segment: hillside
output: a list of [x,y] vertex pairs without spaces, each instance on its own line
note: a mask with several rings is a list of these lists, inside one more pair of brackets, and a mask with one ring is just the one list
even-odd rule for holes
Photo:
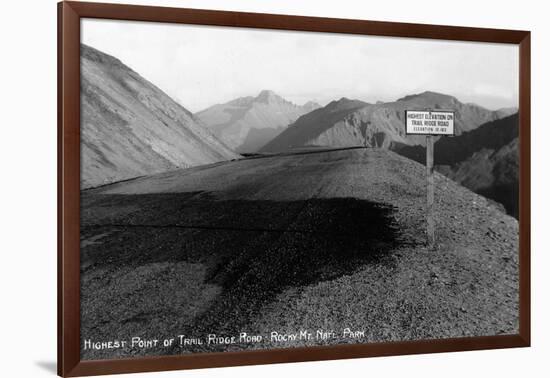
[[455,126],[457,136],[482,124],[502,117],[508,110],[491,111],[474,104],[464,104],[451,96],[433,92],[424,92],[404,97],[394,102],[370,104],[344,98],[330,103],[326,106],[310,114],[301,117],[285,131],[261,149],[262,152],[279,152],[306,145],[329,146],[333,147],[362,146],[389,148],[405,145],[425,145],[425,138],[417,136],[405,136],[404,115],[405,110],[438,109],[454,110],[456,115]]
[[519,141],[516,137],[513,141],[497,150],[483,149],[475,153],[467,159],[451,167],[447,166],[436,167],[439,171],[455,181],[474,191],[498,202],[504,205],[507,212],[517,218],[519,214]]
[[81,188],[87,188],[136,177],[183,167],[188,167],[237,158],[237,154],[216,138],[188,111],[155,86],[118,60],[91,47],[81,44]]
[[[201,339],[211,332],[229,337],[243,331],[266,338],[260,344],[240,343],[233,345],[192,345],[173,350],[125,348],[114,351],[81,351],[83,359],[128,357],[143,354],[172,354],[351,343],[382,342],[512,334],[518,333],[518,221],[500,211],[489,201],[436,172],[435,177],[435,215],[437,251],[425,248],[425,168],[416,162],[384,149],[356,148],[245,159],[173,171],[106,186],[83,193],[81,268],[82,336],[99,340],[130,337],[159,338],[182,334]],[[305,330],[315,333],[318,329],[335,332],[339,338],[302,340],[294,342],[271,342],[271,331],[287,333]],[[362,338],[341,337],[344,327],[365,332]]]
[[[437,170],[459,183],[476,192],[503,204],[508,213],[516,217],[518,216],[519,174],[519,149],[518,132],[519,124],[518,113],[505,118],[487,123],[474,130],[464,133],[457,137],[447,137],[439,139],[434,145],[434,163]],[[424,164],[425,160],[425,148],[421,146],[405,146],[396,151],[402,155]]]
[[350,100],[346,98],[341,98],[340,100],[331,102],[324,107],[315,110],[300,117],[281,134],[261,148],[260,151],[265,152],[280,152],[290,150],[293,148],[316,144],[334,147],[343,146],[352,146],[357,145],[357,132],[356,128],[351,135],[344,134],[340,137],[324,143],[316,143],[315,138],[312,139],[312,135],[316,135],[320,139],[333,127],[337,128],[338,122],[349,117],[359,109],[363,108],[369,104],[356,100]]
[[237,151],[250,153],[256,151],[279,134],[299,117],[319,107],[315,102],[309,102],[301,106],[286,100],[272,91],[264,90],[255,97],[244,97],[222,104],[218,104],[201,111],[196,114],[212,131],[218,137]]

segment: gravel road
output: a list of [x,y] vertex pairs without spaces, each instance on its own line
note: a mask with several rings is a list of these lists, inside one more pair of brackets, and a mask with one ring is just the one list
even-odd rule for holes
[[[81,192],[81,315],[83,340],[161,339],[182,335],[190,339],[201,339],[208,334],[237,335],[241,332],[264,337],[260,343],[239,342],[232,344],[192,344],[170,349],[130,347],[105,350],[82,349],[83,359],[258,348],[508,334],[518,332],[518,222],[483,198],[436,173],[436,250],[428,250],[424,244],[425,175],[421,165],[386,150],[356,148],[246,159],[163,173]],[[274,340],[271,332],[286,335],[309,331],[314,337],[295,340]],[[327,337],[316,337],[318,331],[326,332]]]

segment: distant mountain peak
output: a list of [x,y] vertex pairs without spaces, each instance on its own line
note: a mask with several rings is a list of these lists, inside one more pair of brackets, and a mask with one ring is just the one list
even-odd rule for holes
[[360,107],[368,105],[368,103],[359,100],[351,99],[350,99],[346,97],[342,97],[338,100],[334,100],[325,106],[325,108],[331,111],[336,111]]
[[242,152],[255,152],[301,116],[317,109],[320,105],[311,101],[303,105],[298,105],[280,96],[272,90],[264,89],[255,96],[242,97],[223,104],[218,104],[203,110],[196,114],[199,119],[212,130],[214,134],[233,148]]
[[308,111],[312,111],[318,109],[322,107],[320,104],[314,101],[309,101],[302,105],[302,107]]
[[258,95],[258,97],[267,96],[279,96],[272,90],[264,89],[263,91],[262,89]]
[[287,102],[286,100],[271,90],[263,90],[256,96],[255,100],[256,102],[267,103],[265,104],[280,102]]
[[320,104],[315,101],[308,101],[302,106],[320,106]]
[[413,100],[419,98],[437,98],[451,100],[457,100],[455,97],[445,94],[433,91],[425,91],[417,94],[413,94],[405,96],[397,100],[399,102],[404,101],[408,101]]

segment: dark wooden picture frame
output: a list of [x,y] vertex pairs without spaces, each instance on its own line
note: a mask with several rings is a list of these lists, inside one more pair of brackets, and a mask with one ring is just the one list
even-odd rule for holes
[[[214,367],[383,356],[530,346],[530,31],[520,31],[368,21],[189,9],[74,2],[60,2],[58,6],[58,375],[63,376],[76,376]],[[80,97],[80,18],[93,18],[253,28],[385,36],[515,44],[519,46],[519,90],[520,186],[519,225],[520,235],[519,265],[520,311],[519,334],[514,335],[348,345],[217,353],[110,360],[82,361],[80,357]]]

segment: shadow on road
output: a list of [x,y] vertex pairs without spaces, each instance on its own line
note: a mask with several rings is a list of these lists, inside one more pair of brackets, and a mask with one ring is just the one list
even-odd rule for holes
[[222,292],[214,302],[188,326],[187,334],[200,334],[214,330],[219,333],[237,331],[256,315],[260,306],[287,288],[308,285],[350,274],[367,264],[380,262],[399,242],[399,233],[393,218],[394,207],[388,205],[350,198],[310,199],[299,201],[274,201],[218,200],[207,193],[185,193],[179,194],[129,195],[100,195],[83,198],[81,229],[84,240],[95,240],[82,249],[82,270],[84,275],[97,269],[109,266],[138,267],[153,263],[178,262],[202,263],[207,267],[206,280],[222,288]]

